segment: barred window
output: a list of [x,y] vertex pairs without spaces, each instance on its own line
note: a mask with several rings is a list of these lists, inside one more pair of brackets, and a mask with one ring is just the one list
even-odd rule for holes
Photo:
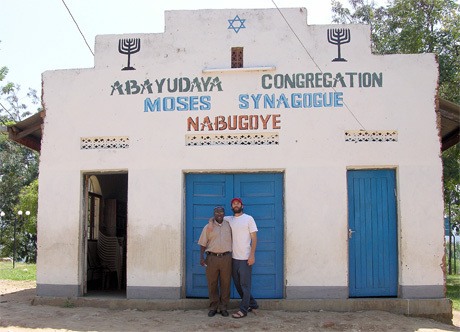
[[231,52],[231,68],[243,68],[243,47],[232,47]]

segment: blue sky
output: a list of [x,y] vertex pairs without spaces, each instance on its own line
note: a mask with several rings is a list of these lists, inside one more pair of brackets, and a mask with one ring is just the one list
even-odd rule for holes
[[[6,81],[20,84],[23,96],[30,87],[36,89],[41,95],[41,73],[47,70],[81,68],[93,67],[93,57],[64,5],[62,0],[2,0],[0,19],[0,66],[7,66],[9,70]],[[93,52],[95,36],[105,34],[140,33],[156,33],[164,31],[164,10],[242,8],[274,8],[273,0],[195,0],[65,0]],[[329,24],[331,20],[331,5],[329,0],[274,0],[279,8],[306,7],[308,13],[307,24]]]

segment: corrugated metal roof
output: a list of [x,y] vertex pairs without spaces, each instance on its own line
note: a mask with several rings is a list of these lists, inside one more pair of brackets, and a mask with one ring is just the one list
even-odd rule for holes
[[41,148],[42,131],[43,119],[45,115],[45,111],[41,111],[13,125],[8,126],[7,130],[9,134],[9,139],[17,142],[33,150],[40,152]]
[[439,100],[439,110],[441,117],[441,127],[442,147],[442,151],[446,150],[459,142],[460,138],[460,105],[451,102],[441,98]]

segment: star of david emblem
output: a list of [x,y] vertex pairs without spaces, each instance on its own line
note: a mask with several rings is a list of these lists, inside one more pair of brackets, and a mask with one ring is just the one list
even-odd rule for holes
[[[229,25],[228,29],[233,29],[237,34],[241,28],[242,29],[246,28],[244,25],[244,21],[245,23],[246,19],[240,19],[238,15],[236,15],[234,19],[228,19]],[[235,23],[239,23],[239,25],[234,25]]]

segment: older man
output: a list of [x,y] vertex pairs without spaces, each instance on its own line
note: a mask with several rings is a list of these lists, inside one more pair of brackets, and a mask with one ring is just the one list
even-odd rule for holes
[[[224,317],[230,316],[227,309],[230,298],[230,289],[232,265],[232,235],[230,226],[228,221],[224,220],[224,208],[219,206],[214,209],[214,219],[204,227],[198,242],[200,246],[200,264],[206,268],[206,275],[207,279],[210,305],[210,309],[208,313],[208,317],[213,317],[219,310]],[[206,251],[206,259],[203,255]],[[220,293],[219,290],[219,280],[220,282]]]

